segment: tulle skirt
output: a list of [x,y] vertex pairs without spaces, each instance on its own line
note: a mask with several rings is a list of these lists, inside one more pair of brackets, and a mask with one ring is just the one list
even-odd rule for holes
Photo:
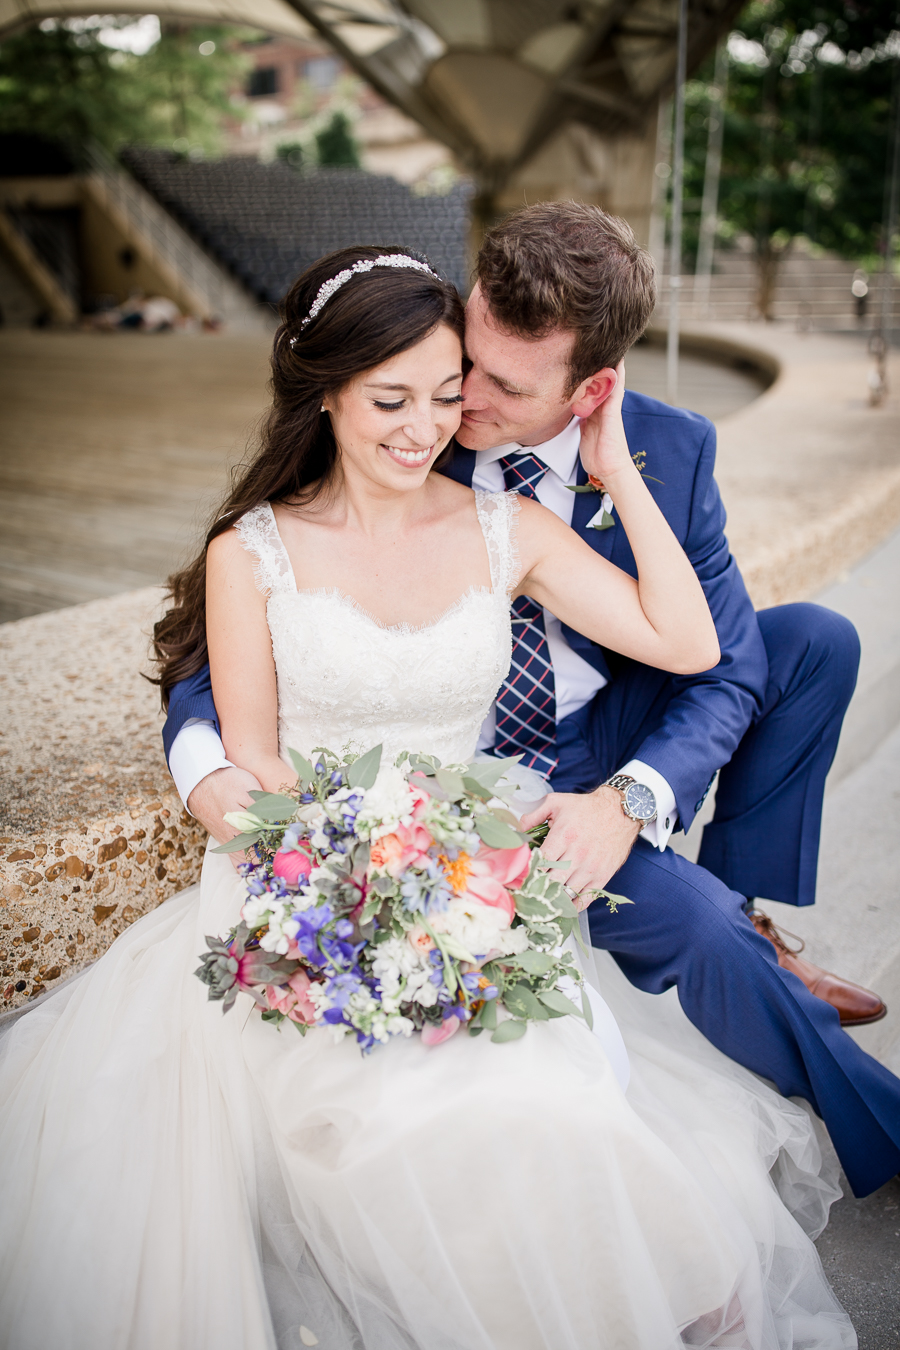
[[574,1017],[533,1025],[523,1039],[506,1045],[460,1035],[433,1049],[400,1039],[362,1059],[355,1043],[264,1024],[246,996],[225,1016],[192,974],[207,933],[224,933],[236,920],[242,891],[228,858],[208,853],[201,882],[133,925],[91,969],[4,1026],[0,1046],[0,1348],[9,1350],[279,1350],[317,1344],[324,1350],[668,1350],[683,1346],[775,1350],[836,1350],[857,1345],[853,1330],[827,1284],[812,1243],[837,1195],[836,1164],[805,1111],[717,1053],[686,1020],[673,993],[654,999],[631,988],[608,957],[598,953],[597,979],[628,1046],[632,1077],[625,1092],[602,1042]]

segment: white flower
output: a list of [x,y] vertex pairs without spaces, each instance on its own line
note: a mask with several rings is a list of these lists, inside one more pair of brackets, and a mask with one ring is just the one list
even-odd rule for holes
[[395,830],[399,823],[411,823],[413,803],[411,790],[402,769],[390,764],[382,764],[372,788],[365,790],[363,806],[357,816],[356,828],[362,837],[368,835],[374,840]]
[[390,1035],[402,1035],[408,1038],[415,1029],[415,1024],[409,1019],[400,1015],[397,1014],[387,1017],[386,1024],[386,1029]]
[[529,944],[526,929],[511,930],[506,912],[497,907],[485,905],[468,894],[452,899],[445,911],[433,917],[433,926],[436,932],[445,933],[470,952],[481,958],[489,951],[498,950],[505,954],[525,950]]
[[239,833],[255,833],[261,828],[264,822],[250,811],[245,809],[226,813],[223,820]]
[[241,920],[252,929],[265,922],[271,907],[271,898],[267,895],[249,897],[243,906],[240,913]]

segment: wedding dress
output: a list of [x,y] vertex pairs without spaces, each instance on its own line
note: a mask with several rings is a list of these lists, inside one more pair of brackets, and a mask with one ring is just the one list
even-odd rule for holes
[[[207,852],[201,882],[132,925],[93,967],[19,1016],[5,1030],[0,1061],[0,1347],[9,1350],[271,1350],[317,1344],[324,1350],[673,1350],[685,1346],[764,1350],[836,1350],[857,1345],[849,1321],[832,1295],[810,1240],[838,1195],[807,1113],[716,1052],[683,1017],[674,992],[655,999],[632,989],[604,953],[593,975],[619,1019],[631,1062],[631,1082],[624,1092],[616,1027],[597,1037],[574,1017],[536,1023],[513,1045],[459,1035],[435,1049],[400,1037],[363,1059],[353,1041],[266,1025],[245,994],[226,1016],[193,974],[206,934],[223,934],[237,919],[243,888],[227,857]],[[270,507],[250,512],[236,527],[265,591],[278,679],[280,742],[308,754],[317,746],[424,750],[449,763],[467,758],[510,659],[509,591],[515,575],[515,499],[478,493],[476,503],[490,559],[492,587],[472,588],[435,621],[421,627],[384,626],[336,591],[298,592]]]

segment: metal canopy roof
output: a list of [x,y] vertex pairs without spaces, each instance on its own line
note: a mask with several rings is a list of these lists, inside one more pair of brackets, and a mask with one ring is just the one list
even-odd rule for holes
[[[164,0],[160,15],[250,24],[275,32],[305,37],[316,31],[382,94],[453,151],[487,197],[495,193],[562,129],[577,123],[608,138],[643,132],[662,92],[673,83],[678,0],[450,0]],[[742,0],[690,0],[688,70],[696,67],[740,9]],[[86,0],[0,0],[0,32],[48,17],[62,17],[95,12]],[[148,0],[113,0],[116,13],[146,13]]]
[[[481,0],[288,0],[373,86],[454,151],[488,194],[497,190],[563,127],[576,121],[606,136],[642,132],[661,92],[674,81],[678,0]],[[688,70],[696,67],[740,9],[742,0],[693,0],[689,7]]]
[[[151,12],[165,18],[214,23],[224,22],[257,27],[275,33],[308,38],[312,32],[310,26],[283,0],[163,0],[159,7],[150,0],[113,0],[102,12],[138,16]],[[48,18],[62,19],[97,14],[99,8],[85,0],[0,0],[0,36]]]

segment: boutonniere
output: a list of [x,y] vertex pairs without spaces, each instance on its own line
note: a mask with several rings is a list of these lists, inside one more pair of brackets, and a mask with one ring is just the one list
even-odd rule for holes
[[[616,522],[613,517],[614,504],[601,479],[588,473],[588,483],[581,485],[569,485],[569,490],[577,494],[590,493],[601,493],[600,508],[587,524],[586,528],[605,530],[614,526]],[[646,450],[638,450],[632,455],[632,459],[639,473],[663,485],[662,481],[646,474]]]
[[586,528],[601,530],[609,529],[616,524],[612,514],[614,507],[612,500],[604,485],[600,479],[589,474],[587,483],[583,485],[569,486],[569,490],[577,494],[590,493],[597,493],[601,494],[600,508],[587,524]]

